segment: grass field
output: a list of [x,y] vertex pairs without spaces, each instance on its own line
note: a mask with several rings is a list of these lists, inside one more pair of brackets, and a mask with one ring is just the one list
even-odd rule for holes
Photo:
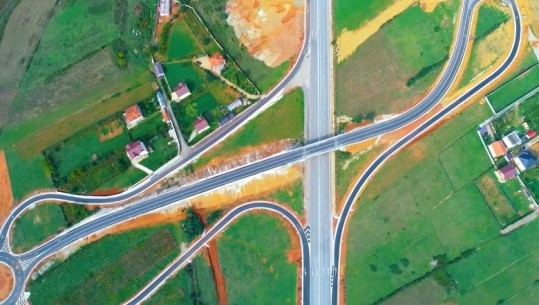
[[185,19],[181,18],[175,21],[170,30],[169,43],[167,50],[167,62],[177,60],[181,60],[190,59],[196,56],[203,54],[202,50],[197,46],[197,42],[193,37],[186,23]]
[[277,84],[280,79],[283,78],[290,64],[289,60],[276,68],[270,68],[260,61],[251,56],[244,47],[242,47],[240,42],[235,35],[233,28],[228,25],[226,21],[226,15],[225,10],[226,0],[221,0],[209,2],[202,0],[195,0],[190,3],[201,16],[209,30],[221,45],[247,75],[262,92],[266,91],[270,88]]
[[43,304],[118,304],[124,301],[136,292],[152,278],[179,253],[179,244],[181,240],[181,233],[178,226],[168,225],[142,229],[138,229],[117,235],[107,236],[98,241],[83,247],[62,263],[57,264],[35,280],[29,282],[30,300],[34,305]]
[[300,181],[294,183],[288,187],[284,189],[278,190],[268,196],[267,200],[273,201],[287,205],[300,216],[303,215],[303,193],[304,195],[303,183]]
[[[460,87],[463,87],[469,83],[491,65],[495,63],[503,54],[503,48],[495,48],[494,45],[500,46],[500,38],[491,40],[486,37],[501,27],[500,26],[509,20],[509,15],[500,10],[495,6],[487,4],[480,7],[478,17],[482,21],[477,23],[476,33],[484,33],[480,36],[474,37],[474,40],[468,64],[465,69],[460,85]],[[490,49],[491,54],[485,54],[487,49]],[[491,59],[486,63],[486,58]],[[493,36],[497,37],[500,35],[495,35]]]
[[49,189],[53,187],[51,179],[44,165],[44,158],[41,154],[29,159],[22,159],[15,150],[9,148],[5,150],[9,169],[12,188],[14,198],[19,200],[31,192],[38,189]]
[[532,66],[532,68],[506,83],[491,93],[487,96],[492,105],[497,111],[501,110],[527,93],[538,86],[539,86],[539,65]]
[[296,267],[293,263],[287,262],[286,252],[291,246],[290,237],[278,218],[264,214],[244,215],[228,228],[218,240],[218,248],[221,266],[226,279],[228,304],[296,304]]
[[[385,298],[400,287],[418,279],[431,270],[430,264],[436,256],[444,256],[451,260],[470,250],[475,248],[496,237],[499,233],[500,227],[473,182],[491,167],[483,148],[472,143],[470,134],[475,134],[475,125],[489,116],[488,106],[475,104],[465,112],[442,126],[431,135],[422,139],[400,153],[383,167],[360,198],[356,214],[351,219],[348,238],[345,276],[347,304],[369,304]],[[486,160],[464,158],[461,156],[475,156],[477,153]],[[455,172],[445,170],[454,168]]]
[[179,304],[184,304],[186,305],[193,304],[191,296],[194,294],[198,295],[199,304],[218,304],[215,287],[215,283],[211,267],[201,256],[197,256],[192,263],[180,270],[177,275],[168,280],[160,289],[143,304],[148,305]]
[[[166,64],[164,67],[167,80],[172,90],[178,83],[182,82],[186,83],[189,88],[191,92],[195,92],[201,88],[204,84],[204,82],[200,75],[197,71],[198,67],[195,67],[193,63],[188,62],[186,63],[180,63]],[[203,70],[198,70],[201,72]]]
[[98,187],[96,190],[122,190],[134,185],[145,177],[146,177],[146,173],[135,167],[130,167],[128,170],[106,181],[100,185]]
[[[458,2],[453,0],[439,5],[433,13],[425,13],[418,5],[412,6],[389,22],[357,49],[355,53],[347,59],[336,66],[336,115],[354,117],[360,114],[364,115],[372,111],[379,114],[396,112],[402,110],[421,94],[434,80],[440,71],[447,57],[450,46],[452,42],[454,26],[453,20],[457,14]],[[418,78],[413,85],[407,87],[407,82],[412,78],[416,77],[420,73],[425,75]]]
[[25,212],[16,220],[12,230],[13,234],[10,240],[13,248],[16,253],[20,253],[29,250],[43,241],[50,236],[56,233],[61,229],[67,227],[61,207],[59,205],[52,203],[44,203],[46,204],[41,204],[32,209]]
[[303,113],[304,109],[303,91],[300,88],[295,90],[287,94],[278,102],[249,122],[221,144],[204,155],[199,160],[196,165],[199,166],[206,164],[215,157],[225,157],[234,155],[239,149],[250,146],[255,146],[283,139],[303,139],[304,117]]
[[340,0],[336,0],[333,5],[334,13],[333,22],[334,20],[334,33],[337,35],[341,33],[344,29],[353,30],[361,26],[366,22],[372,19],[381,12],[394,1],[392,0],[360,0],[356,1]]

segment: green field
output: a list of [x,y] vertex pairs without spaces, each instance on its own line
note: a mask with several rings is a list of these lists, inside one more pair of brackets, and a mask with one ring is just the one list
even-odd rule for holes
[[13,234],[10,240],[15,253],[20,253],[29,250],[60,230],[67,226],[62,209],[59,205],[52,203],[45,203],[37,206],[32,209],[25,212],[16,220],[12,229]]
[[29,283],[30,298],[31,304],[118,304],[129,298],[141,288],[179,254],[179,244],[182,240],[178,226],[165,225],[161,226],[134,230],[122,234],[106,236],[98,241],[83,247],[65,261],[54,266],[36,279]]
[[433,82],[445,63],[453,38],[454,25],[453,21],[457,14],[459,1],[451,0],[441,4],[431,13],[426,13],[417,5],[410,7],[387,23],[375,34],[366,41],[348,58],[336,65],[336,99],[335,104],[336,116],[345,115],[352,118],[372,112],[379,114],[401,111],[426,90]]
[[14,149],[10,148],[5,150],[9,169],[13,195],[15,199],[21,199],[32,191],[39,189],[49,189],[53,187],[53,184],[44,163],[45,159],[42,155],[38,155],[30,159],[22,159]]
[[193,37],[189,28],[184,18],[180,18],[175,21],[170,30],[169,43],[167,50],[167,62],[177,60],[181,60],[190,59],[194,57],[202,54],[202,50],[198,47],[196,41]]
[[303,139],[304,119],[303,110],[304,102],[302,89],[296,89],[286,95],[278,102],[249,122],[221,144],[206,154],[197,162],[196,166],[202,166],[211,160],[216,157],[227,157],[236,154],[239,149],[250,146],[256,146],[284,139]]
[[539,86],[539,65],[536,65],[527,71],[521,74],[507,83],[503,85],[491,93],[487,96],[494,109],[498,111],[501,110],[527,93],[538,86]]
[[[211,267],[201,256],[197,256],[192,263],[181,269],[178,274],[170,279],[153,295],[143,304],[148,305],[178,304],[179,305],[202,304],[218,304],[217,296],[215,288],[215,283]],[[196,295],[199,303],[193,303],[192,295]]]
[[262,92],[266,91],[270,88],[277,84],[280,79],[283,78],[290,64],[288,61],[275,68],[270,68],[260,61],[251,56],[241,44],[236,36],[232,27],[227,24],[225,10],[226,0],[209,1],[199,0],[192,0],[191,4],[201,16],[205,24],[216,39],[226,51],[254,83]]
[[145,142],[145,144],[153,149],[153,152],[150,153],[148,157],[140,162],[142,165],[154,171],[161,167],[167,162],[173,158],[178,154],[178,149],[177,144],[168,137],[156,136]]
[[116,176],[109,179],[103,183],[96,189],[97,191],[102,190],[113,190],[120,191],[129,187],[132,186],[146,177],[146,173],[139,169],[131,166],[128,170]]
[[333,22],[334,20],[334,33],[338,36],[344,29],[353,30],[361,26],[368,21],[373,19],[387,7],[395,1],[393,0],[356,0],[352,1],[348,0],[336,0],[333,5],[334,15]]
[[244,215],[228,228],[217,241],[221,267],[226,279],[227,298],[228,304],[296,304],[296,265],[287,261],[286,253],[291,246],[290,236],[277,216],[263,214]]
[[[439,128],[433,134],[418,141],[388,162],[375,177],[361,197],[358,203],[358,211],[351,219],[348,238],[345,276],[347,304],[369,304],[385,298],[402,286],[420,278],[431,270],[430,264],[435,257],[446,257],[449,261],[495,238],[499,233],[500,227],[473,182],[491,167],[483,148],[472,143],[470,134],[475,134],[475,125],[489,116],[488,106],[475,104],[465,112]],[[488,162],[474,157],[477,153]],[[474,156],[471,160],[461,156]],[[461,157],[455,158],[458,153]]]
[[295,182],[287,188],[278,190],[271,194],[266,198],[263,199],[283,204],[288,206],[295,212],[300,216],[303,215],[303,196],[304,192],[303,187],[303,183],[301,181]]

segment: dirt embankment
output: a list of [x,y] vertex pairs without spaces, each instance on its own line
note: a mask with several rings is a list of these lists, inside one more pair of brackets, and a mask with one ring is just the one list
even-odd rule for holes
[[294,0],[229,0],[226,6],[226,10],[228,15],[227,21],[233,28],[237,37],[246,48],[251,55],[264,62],[267,66],[276,67],[298,54],[301,48],[304,34],[304,16],[305,12],[304,1]]
[[529,1],[530,7],[530,20],[531,26],[535,33],[538,35],[539,29],[539,1],[531,0]]
[[219,262],[219,258],[218,253],[216,240],[214,239],[208,243],[208,247],[207,252],[209,261],[211,265],[214,276],[219,305],[227,305],[226,282],[226,280]]
[[13,274],[10,268],[5,265],[0,263],[0,301],[1,301],[7,298],[11,292],[13,288]]
[[[341,62],[353,54],[360,45],[373,35],[386,23],[403,12],[411,6],[419,2],[416,0],[398,0],[388,7],[373,19],[356,29],[346,29],[338,34],[337,41],[338,52],[337,61]],[[438,4],[446,0],[420,0],[419,3],[422,9],[427,12],[433,11]]]
[[4,222],[12,208],[13,202],[13,198],[10,177],[7,162],[4,151],[0,151],[0,223]]

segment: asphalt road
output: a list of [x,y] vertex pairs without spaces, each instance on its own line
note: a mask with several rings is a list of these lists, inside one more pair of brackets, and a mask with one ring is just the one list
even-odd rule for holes
[[[466,101],[477,92],[495,80],[506,70],[516,57],[519,51],[522,38],[521,37],[522,26],[521,21],[521,16],[517,6],[513,0],[505,1],[510,5],[513,16],[513,21],[515,25],[513,45],[510,53],[503,63],[498,69],[476,85],[471,89],[464,93],[449,105],[401,139],[380,155],[367,169],[358,180],[346,201],[338,221],[335,232],[333,254],[334,278],[340,279],[339,274],[340,258],[342,250],[342,242],[344,230],[350,214],[351,208],[370,178],[390,157],[438,122]],[[465,9],[461,16],[461,24],[458,37],[468,36],[468,32],[471,26],[470,22],[471,14],[478,2],[477,0],[465,1]],[[338,304],[339,292],[339,285],[335,285],[332,290],[332,304]]]
[[[331,157],[329,152],[309,159],[305,163],[305,188],[307,213],[307,219],[310,230],[311,272],[310,300],[312,305],[320,305],[329,304],[331,300],[330,288],[332,232],[331,220],[332,214],[332,187],[334,180],[331,174]],[[306,114],[305,118],[306,128],[305,141],[309,143],[331,136],[332,132],[331,89],[332,85],[330,81],[331,66],[330,61],[332,57],[330,33],[331,28],[329,11],[331,6],[331,0],[320,0],[312,3],[309,9],[311,35],[310,39],[311,67],[310,82],[306,96],[305,107]]]
[[[309,268],[310,261],[309,248],[307,238],[301,224],[293,212],[279,205],[273,203],[260,201],[245,204],[235,208],[223,217],[199,239],[195,242],[176,259],[170,264],[146,286],[141,290],[132,298],[125,303],[128,304],[139,304],[152,294],[169,278],[180,268],[187,263],[189,263],[192,257],[203,247],[217,235],[221,233],[228,225],[243,214],[253,211],[264,210],[277,214],[283,217],[292,224],[299,236],[303,258],[302,263],[302,287],[309,287],[310,283]],[[304,304],[309,304],[309,298],[308,289],[302,291]]]
[[[360,141],[397,129],[414,121],[431,108],[446,94],[453,81],[462,62],[468,40],[471,14],[475,1],[465,1],[464,9],[461,15],[461,22],[454,46],[453,52],[439,82],[431,92],[418,105],[394,119],[361,128],[348,133],[321,140],[231,171],[214,176],[198,183],[163,193],[154,198],[147,199],[69,230],[40,246],[26,253],[19,255],[14,255],[4,252],[0,256],[0,262],[4,262],[17,270],[19,265],[23,265],[24,271],[24,280],[19,280],[20,273],[16,271],[17,278],[14,292],[5,303],[12,304],[19,296],[23,289],[23,284],[27,279],[28,275],[26,271],[32,269],[42,260],[75,241],[100,230],[120,222],[146,213],[180,200],[188,198],[227,184],[271,169],[335,150],[340,147]],[[356,186],[350,198],[355,198],[365,183],[379,165],[401,147],[422,131],[427,129],[501,74],[515,58],[520,42],[521,29],[520,16],[515,4],[511,2],[516,22],[515,31],[517,38],[512,48],[511,53],[502,66],[484,80],[462,95],[454,102],[393,146],[391,150],[386,151],[379,160],[372,165]],[[137,192],[113,197],[98,197],[80,196],[56,193],[32,197],[24,203],[26,207],[35,202],[54,199],[73,202],[98,204],[118,201],[122,196],[131,197]],[[354,200],[350,200],[345,206],[335,233],[333,253],[334,266],[339,266],[340,250],[343,228],[352,204]],[[4,225],[0,238],[3,243],[10,226]],[[18,207],[6,223],[11,224],[18,211]],[[333,304],[336,304],[337,288],[332,291]],[[338,277],[338,269],[334,268],[333,274]]]

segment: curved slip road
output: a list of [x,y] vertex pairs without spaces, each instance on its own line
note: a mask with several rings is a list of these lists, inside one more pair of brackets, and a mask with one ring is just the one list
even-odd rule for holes
[[[470,20],[476,1],[465,1],[460,17],[461,21],[452,54],[440,80],[432,91],[417,105],[396,118],[358,129],[351,132],[322,140],[260,161],[241,168],[217,175],[195,184],[161,194],[154,198],[143,200],[135,204],[96,219],[67,231],[42,245],[26,253],[18,255],[9,255],[19,261],[24,261],[25,270],[32,270],[38,263],[62,248],[81,238],[118,223],[162,207],[174,202],[191,197],[244,178],[284,165],[317,155],[397,129],[413,122],[430,109],[446,94],[454,80],[461,64],[465,53],[469,35]],[[79,203],[101,204],[121,201],[120,195],[112,197],[96,197],[54,193],[34,196],[25,202],[26,207],[36,202],[48,200],[60,200]],[[503,65],[486,79],[468,91],[449,107],[444,109],[438,119],[452,110],[503,73],[515,56],[518,46],[513,45],[511,54]],[[8,221],[9,225],[4,225],[1,233],[0,240],[4,241],[10,225],[17,214],[18,208],[10,216]],[[517,35],[520,40],[520,17],[514,3],[511,2],[515,17]],[[15,291],[10,297],[8,303],[17,299],[24,288],[16,284]],[[333,259],[338,265],[340,246],[339,242],[339,246],[334,248]],[[338,241],[342,239],[342,224],[337,229],[334,241]],[[351,204],[346,206],[343,215],[345,220],[350,208]],[[429,120],[429,124],[422,124],[427,128],[438,120]],[[130,198],[138,193],[131,193]]]
[[[352,206],[356,201],[360,193],[365,187],[368,181],[383,164],[393,155],[442,119],[473,96],[477,92],[494,81],[501,76],[503,72],[507,70],[516,57],[520,50],[522,25],[520,12],[517,5],[514,0],[509,0],[505,2],[510,6],[513,16],[513,20],[515,28],[512,47],[510,52],[502,65],[491,74],[468,91],[459,96],[456,100],[437,113],[417,128],[398,141],[379,156],[367,169],[359,179],[351,192],[348,196],[336,226],[333,251],[333,278],[338,280],[332,288],[332,304],[338,304],[339,292],[340,287],[339,282],[340,257],[342,254],[342,240],[345,227],[349,218]],[[470,2],[470,11],[472,11],[479,1]],[[467,25],[469,27],[470,20],[466,19]]]
[[139,304],[158,290],[158,288],[178,270],[184,266],[196,253],[210,241],[225,230],[229,224],[242,215],[249,212],[259,210],[266,210],[280,215],[291,223],[294,227],[300,239],[302,254],[302,288],[302,300],[303,304],[309,304],[309,299],[310,275],[309,277],[310,255],[307,237],[301,224],[294,213],[283,207],[274,203],[261,201],[257,201],[241,205],[235,208],[224,216],[210,229],[158,275],[153,279],[140,291],[136,295],[126,302],[126,304]]

